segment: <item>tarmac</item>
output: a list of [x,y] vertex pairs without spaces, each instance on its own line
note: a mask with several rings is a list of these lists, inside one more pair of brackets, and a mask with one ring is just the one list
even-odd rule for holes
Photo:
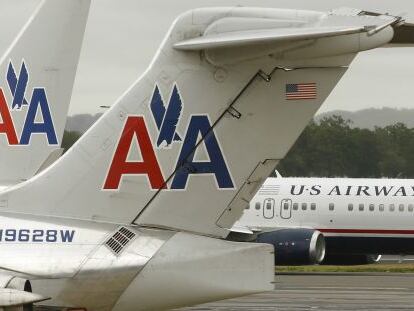
[[227,311],[245,310],[258,311],[278,310],[282,311],[327,310],[355,311],[360,310],[368,311],[381,310],[414,310],[414,274],[406,273],[402,274],[384,273],[350,273],[346,274],[326,273],[315,274],[311,273],[304,274],[298,273],[275,275],[275,290],[271,292],[206,304],[188,308],[178,309],[182,311],[206,311],[210,310]]

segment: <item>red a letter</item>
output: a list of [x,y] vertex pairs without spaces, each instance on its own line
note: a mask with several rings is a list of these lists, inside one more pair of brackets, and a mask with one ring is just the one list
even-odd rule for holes
[[3,90],[0,88],[0,115],[2,122],[1,124],[0,122],[0,133],[5,133],[7,137],[9,145],[17,145],[18,143],[18,139],[15,130],[13,122],[4,96]]
[[[148,176],[152,189],[160,189],[164,187],[165,183],[150,139],[144,119],[142,116],[128,117],[126,122],[120,139],[111,164],[105,183],[103,188],[107,190],[118,190],[121,179],[123,174],[133,174],[137,175],[144,174]],[[134,136],[136,136],[142,157],[143,162],[127,162],[128,155]]]

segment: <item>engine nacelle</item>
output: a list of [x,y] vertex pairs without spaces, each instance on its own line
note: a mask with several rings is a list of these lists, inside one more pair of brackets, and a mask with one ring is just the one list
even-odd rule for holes
[[330,254],[328,253],[322,263],[322,264],[327,265],[362,265],[371,264],[375,263],[379,261],[381,257],[381,255],[364,254]]
[[33,311],[33,303],[39,302],[48,299],[48,297],[44,297],[38,294],[32,293],[32,289],[30,281],[22,278],[10,276],[5,274],[0,277],[0,309],[6,311]]
[[272,244],[275,249],[275,264],[280,265],[299,265],[318,264],[322,262],[325,256],[325,239],[321,232],[311,229],[305,229],[300,228],[296,229],[283,229],[275,231],[262,233],[258,235],[256,242]]

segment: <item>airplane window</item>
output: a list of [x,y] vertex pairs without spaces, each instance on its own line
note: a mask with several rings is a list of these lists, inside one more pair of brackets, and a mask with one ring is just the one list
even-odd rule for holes
[[329,203],[329,210],[332,211],[334,210],[334,203]]
[[348,204],[348,211],[352,211],[353,209],[353,204],[349,203],[351,204]]
[[384,204],[380,204],[379,207],[379,211],[384,211],[385,209],[385,208]]
[[402,212],[404,211],[404,204],[400,204],[399,207],[399,211]]
[[[283,206],[284,206],[284,210],[288,210],[289,209],[289,205],[286,201]],[[269,206],[271,206],[269,202],[268,205]],[[270,209],[269,207],[268,209]]]
[[395,205],[394,204],[390,204],[389,206],[389,210],[393,212],[395,209]]
[[374,211],[374,204],[369,204],[369,209],[370,211]]
[[302,210],[306,210],[307,208],[307,203],[302,203]]
[[364,209],[364,204],[359,204],[359,211],[363,211]]
[[311,210],[316,210],[316,204],[315,203],[311,203]]
[[298,203],[294,203],[293,206],[293,210],[298,210]]
[[260,210],[261,206],[261,203],[260,202],[256,202],[255,204],[255,208],[256,210]]
[[409,212],[413,212],[414,208],[414,205],[413,204],[409,204],[408,206],[408,210]]

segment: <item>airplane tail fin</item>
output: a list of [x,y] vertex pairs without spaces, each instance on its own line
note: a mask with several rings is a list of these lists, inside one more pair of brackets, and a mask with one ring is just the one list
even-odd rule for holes
[[90,0],[43,0],[15,39],[0,60],[0,71],[2,78],[0,82],[0,183],[11,184],[30,178],[38,171],[42,169],[42,165],[59,149],[63,135],[67,115],[90,4]]
[[175,21],[147,71],[81,138],[61,159],[32,179],[5,192],[0,197],[4,211],[9,211],[120,223],[133,223],[138,225],[187,231],[205,235],[224,237],[264,181],[287,152],[317,110],[344,74],[355,55],[360,51],[377,47],[389,42],[393,36],[392,26],[387,26],[371,35],[367,32],[384,23],[382,18],[358,16],[346,16],[316,12],[255,8],[211,8],[196,10],[183,14]]

